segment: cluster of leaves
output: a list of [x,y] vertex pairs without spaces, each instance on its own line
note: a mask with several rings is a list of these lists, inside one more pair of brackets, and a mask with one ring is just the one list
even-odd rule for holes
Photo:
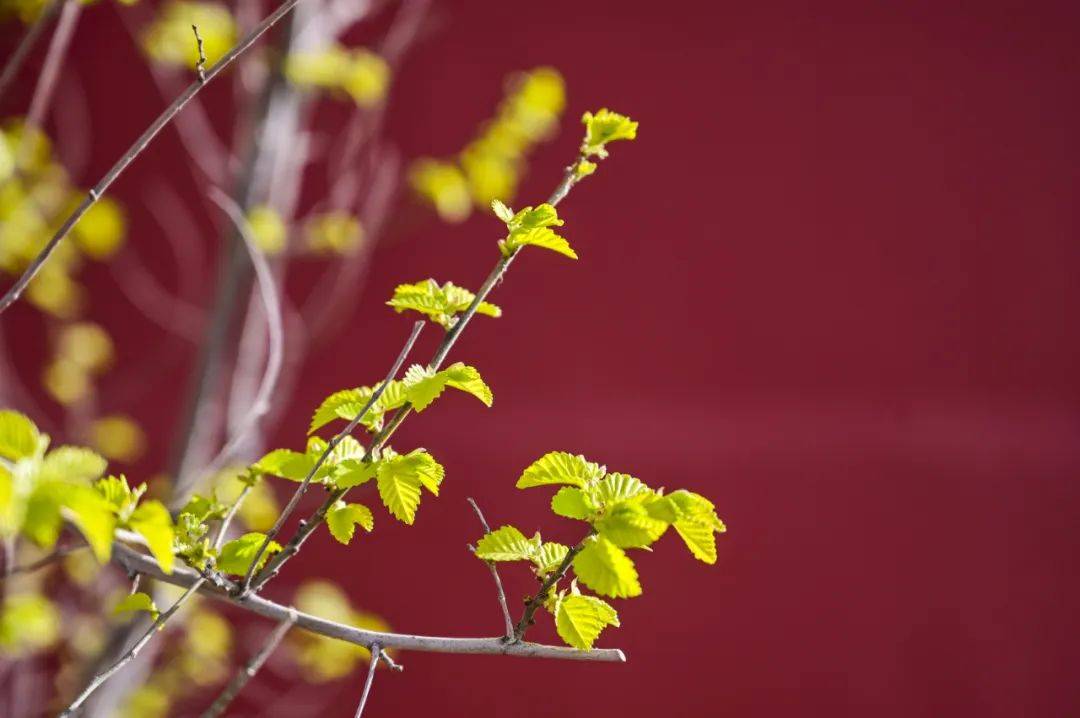
[[[54,156],[51,141],[42,131],[17,118],[6,121],[0,129],[0,272],[18,276],[38,254],[73,207],[81,201],[85,193],[72,185],[66,171]],[[85,304],[85,293],[74,277],[86,259],[101,261],[110,258],[120,247],[126,235],[126,219],[119,204],[107,197],[99,200],[73,229],[71,236],[74,241],[61,244],[28,287],[27,300],[49,315],[67,319],[79,316]]]
[[527,468],[517,482],[517,489],[560,485],[550,504],[554,514],[587,523],[588,536],[573,550],[562,544],[542,541],[539,532],[529,539],[514,526],[504,526],[487,534],[478,542],[476,556],[487,561],[527,561],[540,579],[546,579],[554,573],[560,581],[571,566],[575,577],[568,589],[557,590],[557,580],[542,605],[553,615],[558,633],[569,645],[588,651],[607,625],[619,626],[617,611],[602,599],[581,593],[578,582],[602,597],[631,598],[643,593],[638,573],[627,549],[647,549],[673,527],[695,558],[710,564],[716,561],[715,533],[726,530],[712,503],[696,493],[684,490],[665,493],[663,489],[652,489],[633,476],[609,471],[603,466],[567,452],[551,452],[542,457]]
[[557,126],[565,105],[565,86],[561,75],[551,67],[541,67],[510,79],[507,92],[494,118],[485,124],[478,135],[454,159],[442,160],[424,158],[417,160],[410,169],[410,181],[417,193],[432,204],[442,219],[451,222],[463,222],[471,213],[474,207],[487,208],[494,199],[509,201],[513,198],[525,167],[525,158],[536,144],[550,137]]
[[579,258],[566,239],[555,233],[550,227],[563,225],[564,221],[560,219],[554,206],[545,203],[535,207],[526,207],[516,213],[499,200],[493,200],[492,208],[497,217],[505,223],[508,231],[507,237],[499,242],[499,247],[504,256],[508,256],[524,246],[531,245],[551,250],[573,259]]
[[286,58],[285,73],[290,82],[299,87],[330,91],[332,95],[350,97],[358,106],[370,107],[380,103],[385,97],[390,81],[390,67],[381,56],[365,48],[348,48],[335,44],[320,49],[290,53]]
[[[413,524],[421,499],[421,488],[437,496],[445,473],[443,467],[425,449],[416,449],[403,455],[386,445],[369,457],[361,442],[350,436],[343,436],[320,466],[318,461],[327,450],[328,442],[318,436],[311,436],[304,452],[285,449],[271,451],[252,466],[252,471],[299,482],[311,475],[311,481],[333,489],[350,489],[374,480],[383,504],[394,517],[406,524]],[[449,387],[472,395],[488,406],[492,404],[493,394],[476,369],[462,363],[457,363],[439,372],[417,365],[410,367],[401,381],[392,381],[364,416],[362,422],[371,432],[381,429],[386,412],[399,408],[408,403],[417,411],[424,411]],[[352,421],[373,396],[374,387],[358,387],[337,392],[326,398],[314,413],[310,428],[311,434],[335,420]],[[369,532],[373,529],[374,518],[370,509],[362,504],[340,501],[327,513],[327,526],[334,538],[345,544],[351,542],[357,524]]]
[[[412,284],[402,284],[395,288],[393,297],[386,303],[400,313],[407,310],[417,311],[448,330],[452,327],[456,320],[457,315],[465,311],[475,301],[475,295],[470,291],[447,282],[441,286],[432,278]],[[484,300],[477,305],[476,313],[495,318],[501,317],[502,312],[501,308]]]

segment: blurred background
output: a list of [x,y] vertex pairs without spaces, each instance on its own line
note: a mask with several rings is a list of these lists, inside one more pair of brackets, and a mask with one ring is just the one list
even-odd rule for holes
[[[579,262],[538,250],[525,253],[493,295],[505,316],[473,322],[450,357],[477,366],[495,393],[493,409],[456,395],[402,426],[394,445],[427,447],[447,468],[443,490],[408,528],[377,510],[377,530],[344,548],[321,530],[265,594],[286,602],[306,580],[332,578],[353,606],[404,632],[495,636],[502,626],[488,572],[465,548],[481,534],[464,498],[474,496],[491,521],[570,542],[575,528],[549,515],[547,494],[514,490],[520,470],[550,449],[578,453],[654,484],[708,495],[727,524],[715,567],[695,562],[673,537],[638,559],[645,595],[616,603],[624,624],[599,643],[627,651],[625,666],[403,653],[406,673],[379,676],[368,713],[519,716],[1066,715],[1078,710],[1075,563],[1080,433],[1076,191],[1080,10],[1075,3],[648,3],[344,2],[303,0],[292,24],[270,34],[132,165],[112,189],[123,230],[103,215],[68,264],[75,298],[65,304],[43,289],[3,315],[2,397],[63,441],[112,441],[116,462],[133,480],[166,484],[182,465],[207,461],[237,409],[211,400],[195,415],[190,402],[221,299],[215,288],[232,260],[239,293],[205,391],[243,406],[264,361],[265,319],[228,220],[206,194],[221,186],[249,212],[262,206],[263,239],[286,298],[286,362],[272,412],[242,458],[252,460],[269,447],[302,447],[311,413],[328,393],[380,379],[414,320],[384,306],[396,285],[429,277],[476,289],[494,262],[500,226],[482,207],[489,191],[519,207],[546,199],[581,140],[580,114],[605,105],[641,121],[638,141],[611,146],[612,156],[559,207]],[[90,187],[193,74],[168,56],[168,6],[103,1],[81,8],[40,122],[72,187]],[[317,682],[286,653],[273,659],[234,704],[235,716],[353,715],[365,667],[343,660],[349,672]],[[542,86],[538,113],[549,115],[505,166],[481,170],[484,134],[530,78]],[[0,103],[3,117],[27,116],[50,44],[47,32]],[[91,322],[108,332],[112,361],[88,367],[63,354],[65,330]],[[225,609],[232,633],[217,661],[233,667],[255,652],[271,626]],[[173,691],[160,714],[198,715],[231,668],[200,689]],[[56,657],[23,657],[22,679],[46,699],[56,693]],[[349,86],[319,62],[330,40],[351,51]],[[271,7],[244,1],[222,7],[247,28]],[[505,568],[512,602],[532,589],[531,577]],[[16,16],[2,25],[5,57],[26,29]],[[312,55],[274,81],[281,50]],[[113,709],[154,716],[149,708],[114,695]],[[431,326],[413,358],[426,360],[439,338]],[[559,641],[545,618],[533,638]],[[281,503],[293,485],[271,482]]]

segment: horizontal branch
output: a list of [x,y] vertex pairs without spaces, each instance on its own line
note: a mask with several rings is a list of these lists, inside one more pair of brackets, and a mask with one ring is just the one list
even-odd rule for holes
[[[619,649],[597,649],[582,651],[574,648],[525,642],[507,643],[503,637],[467,638],[428,636],[392,633],[362,629],[307,614],[252,594],[243,599],[239,599],[204,583],[199,589],[200,593],[279,622],[285,620],[295,612],[296,626],[304,630],[369,648],[376,644],[384,648],[429,652],[460,654],[483,654],[596,662],[625,662],[625,655]],[[178,567],[170,574],[165,574],[153,558],[118,542],[114,547],[114,558],[129,571],[141,573],[180,587],[189,587],[203,578],[190,569]]]

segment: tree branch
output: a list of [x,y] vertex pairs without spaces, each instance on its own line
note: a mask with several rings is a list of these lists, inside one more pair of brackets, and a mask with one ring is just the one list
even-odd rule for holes
[[289,616],[278,624],[261,649],[233,678],[209,708],[203,713],[202,718],[216,718],[222,715],[228,706],[257,673],[296,622],[297,616],[294,610]]
[[0,76],[0,99],[4,95],[46,27],[49,21],[64,0],[50,0],[41,10],[37,17],[30,26],[17,47],[6,63]]
[[[426,323],[421,320],[414,323],[412,331],[390,370],[383,381],[353,420],[348,423],[343,430],[333,437],[321,455],[295,492],[264,540],[251,563],[242,581],[239,596],[244,596],[250,589],[256,569],[270,542],[279,532],[287,519],[295,509],[314,477],[325,461],[340,442],[352,432],[371,408],[379,399],[400,370]],[[370,456],[371,448],[366,453]]]
[[528,600],[521,619],[515,628],[512,639],[513,642],[521,641],[528,629],[534,622],[533,618],[536,612],[548,597],[549,592],[556,583],[563,578],[569,569],[575,556],[584,549],[586,540],[596,531],[591,529],[585,539],[569,549],[565,557],[556,570],[549,574],[536,593]]
[[[83,6],[76,0],[63,0],[60,16],[49,44],[43,66],[39,74],[27,114],[27,127],[37,129],[42,128],[56,86],[56,82]],[[32,150],[32,141],[29,132],[22,139],[21,146],[16,149],[16,156],[21,164]]]
[[77,551],[86,548],[86,544],[63,547],[58,549],[44,557],[30,563],[5,569],[4,575],[0,580],[0,582],[14,575],[22,574],[31,572],[52,564]]
[[365,681],[361,696],[354,718],[361,718],[372,687],[375,673],[380,659],[382,655],[382,651],[379,643],[374,643],[371,647],[371,654],[368,672]]
[[211,461],[203,473],[212,474],[229,461],[251,431],[257,427],[259,420],[268,410],[270,397],[276,387],[281,371],[284,354],[284,332],[281,305],[274,278],[266,258],[260,250],[240,207],[231,197],[216,188],[211,188],[210,197],[229,217],[236,226],[253,264],[261,298],[267,315],[268,351],[265,370],[251,407],[240,422],[233,436]]
[[205,584],[206,580],[199,576],[195,576],[185,592],[164,612],[159,616],[129,650],[103,672],[99,673],[65,710],[60,714],[60,718],[66,718],[73,715],[92,694],[113,675],[136,657],[139,652],[153,637],[157,632],[176,612],[179,608]]
[[161,131],[199,91],[253,44],[257,39],[291,10],[301,0],[285,0],[278,8],[261,22],[245,37],[206,72],[206,82],[197,80],[190,85],[169,105],[107,172],[59,228],[17,281],[0,299],[0,314],[19,298],[27,286],[72,228],[106,191],[132,161],[138,157]]
[[[510,616],[505,593],[496,565],[494,561],[485,561],[491,573],[496,586],[498,599],[505,623],[505,638],[513,641],[514,633],[514,625]],[[473,508],[486,534],[491,532],[490,528],[474,498],[468,497],[467,501]],[[471,544],[467,547],[475,554],[477,549]]]
[[[303,544],[325,519],[326,515],[336,502],[344,497],[350,489],[335,489],[313,515],[300,523],[295,534],[281,551],[268,562],[253,585],[253,590],[257,591],[280,571],[283,565],[300,550]],[[479,306],[502,279],[510,265],[522,248],[518,248],[506,256],[502,256],[477,292],[473,302],[457,320],[444,337],[427,367],[433,371],[438,370],[465,327],[475,314]],[[411,404],[407,403],[398,409],[380,432],[375,437],[364,458],[365,462],[385,444],[412,410]],[[575,170],[580,157],[564,169],[564,176],[548,200],[548,204],[556,205],[564,199],[579,179]]]
[[178,586],[187,587],[199,582],[198,592],[248,611],[278,621],[284,620],[295,611],[296,615],[296,626],[308,631],[368,648],[377,643],[383,648],[458,654],[482,654],[599,662],[625,662],[625,655],[618,649],[597,649],[582,651],[569,647],[545,645],[526,642],[508,643],[501,637],[481,638],[441,637],[392,633],[362,629],[307,614],[252,594],[242,599],[204,583],[202,578],[192,570],[177,566],[171,574],[165,574],[153,558],[121,543],[114,546],[114,557],[126,570],[139,572]]

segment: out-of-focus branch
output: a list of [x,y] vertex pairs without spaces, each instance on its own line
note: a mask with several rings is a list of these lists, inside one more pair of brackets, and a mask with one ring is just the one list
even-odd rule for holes
[[259,671],[290,630],[295,624],[297,616],[294,610],[287,618],[279,623],[258,653],[239,671],[235,675],[209,708],[203,713],[202,718],[216,718],[222,715],[227,707]]
[[[63,0],[59,18],[48,48],[43,66],[38,78],[27,114],[27,126],[34,128],[42,127],[57,84],[57,80],[80,14],[82,5],[78,0]],[[23,137],[22,145],[17,151],[21,158],[31,151],[32,143],[29,133]]]
[[32,23],[0,73],[0,99],[4,96],[11,83],[17,75],[22,66],[63,0],[49,0],[41,9],[37,17]]
[[286,0],[207,71],[206,82],[195,81],[166,108],[88,193],[86,197],[72,212],[11,288],[0,299],[0,312],[4,311],[19,298],[27,286],[74,226],[108,189],[112,184],[199,91],[253,44],[257,39],[291,10],[301,0]]

